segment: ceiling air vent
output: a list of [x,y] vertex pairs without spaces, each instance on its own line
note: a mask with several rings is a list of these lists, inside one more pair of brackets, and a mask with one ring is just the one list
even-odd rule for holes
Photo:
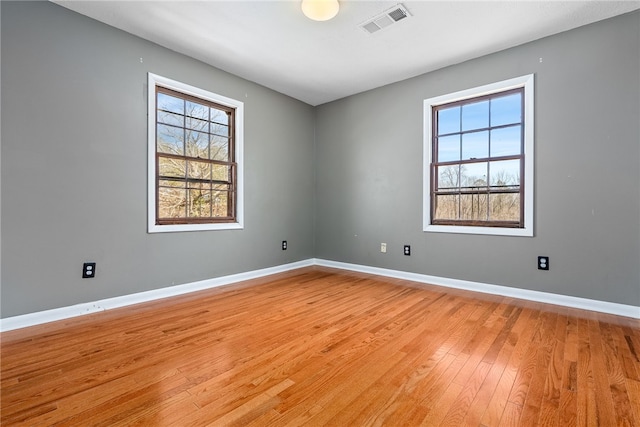
[[391,25],[403,19],[412,16],[402,4],[399,4],[389,9],[359,25],[363,30],[371,34]]

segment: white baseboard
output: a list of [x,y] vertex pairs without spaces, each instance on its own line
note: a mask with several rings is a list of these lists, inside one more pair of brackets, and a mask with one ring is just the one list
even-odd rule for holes
[[313,258],[310,259],[268,268],[158,289],[91,302],[0,319],[0,332],[7,331],[75,317],[97,312],[184,294],[212,288],[314,265],[366,273],[452,288],[461,289],[522,299],[640,319],[640,307],[536,291],[421,274],[340,262]]
[[581,309],[640,319],[640,307],[563,295],[503,286],[441,277],[360,265],[320,259],[315,259],[313,264],[334,268],[360,272],[401,279],[451,288],[498,295]]
[[184,294],[226,285],[238,282],[257,278],[313,265],[313,259],[301,261],[268,268],[241,273],[210,279],[168,287],[80,304],[0,319],[0,332],[12,330],[70,318],[107,310]]

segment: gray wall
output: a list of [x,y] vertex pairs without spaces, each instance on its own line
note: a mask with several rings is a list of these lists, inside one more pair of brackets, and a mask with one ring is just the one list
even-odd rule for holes
[[[49,3],[2,3],[2,147],[1,166],[2,222],[1,317],[7,317],[272,266],[313,257],[583,297],[640,306],[640,108],[639,13],[623,16],[314,108]],[[532,238],[422,233],[422,99],[529,73],[536,73],[536,236]],[[146,234],[146,76],[149,71],[245,102],[245,230]],[[80,279],[82,261],[98,262],[96,279]],[[538,254],[551,256],[551,271],[542,273],[534,268]],[[412,257],[401,255],[401,244],[412,244]],[[389,244],[388,254],[378,252],[381,241]],[[289,240],[289,251],[279,250],[282,239]]]
[[[47,2],[2,2],[2,278],[2,318],[293,262],[313,257],[314,145],[314,109],[308,105],[97,22]],[[147,72],[151,72],[245,102],[245,230],[147,234],[147,109],[146,90]],[[97,277],[81,280],[81,268],[84,261],[97,261]],[[286,239],[290,243],[287,251],[280,250],[280,241]]]
[[[581,28],[324,105],[317,108],[317,186],[316,257],[326,259],[548,292],[640,306],[640,196],[639,192],[640,138],[639,124],[640,110],[640,16],[637,12]],[[535,238],[428,233],[422,232],[422,103],[424,99],[535,72],[536,119]],[[536,270],[537,255],[550,255],[550,272]],[[402,244],[412,244],[412,256],[402,256]],[[381,241],[388,243],[388,253],[382,254],[379,250]]]

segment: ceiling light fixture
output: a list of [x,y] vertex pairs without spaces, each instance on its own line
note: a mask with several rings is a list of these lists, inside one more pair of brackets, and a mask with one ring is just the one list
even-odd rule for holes
[[339,10],[339,5],[338,0],[302,0],[301,7],[303,14],[310,19],[317,21],[326,21],[331,19],[336,16]]

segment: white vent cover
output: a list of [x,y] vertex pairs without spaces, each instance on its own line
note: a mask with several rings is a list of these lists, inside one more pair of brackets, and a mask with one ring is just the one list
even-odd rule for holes
[[399,4],[389,9],[359,25],[363,30],[371,34],[391,25],[403,19],[411,16],[410,12],[401,4]]

